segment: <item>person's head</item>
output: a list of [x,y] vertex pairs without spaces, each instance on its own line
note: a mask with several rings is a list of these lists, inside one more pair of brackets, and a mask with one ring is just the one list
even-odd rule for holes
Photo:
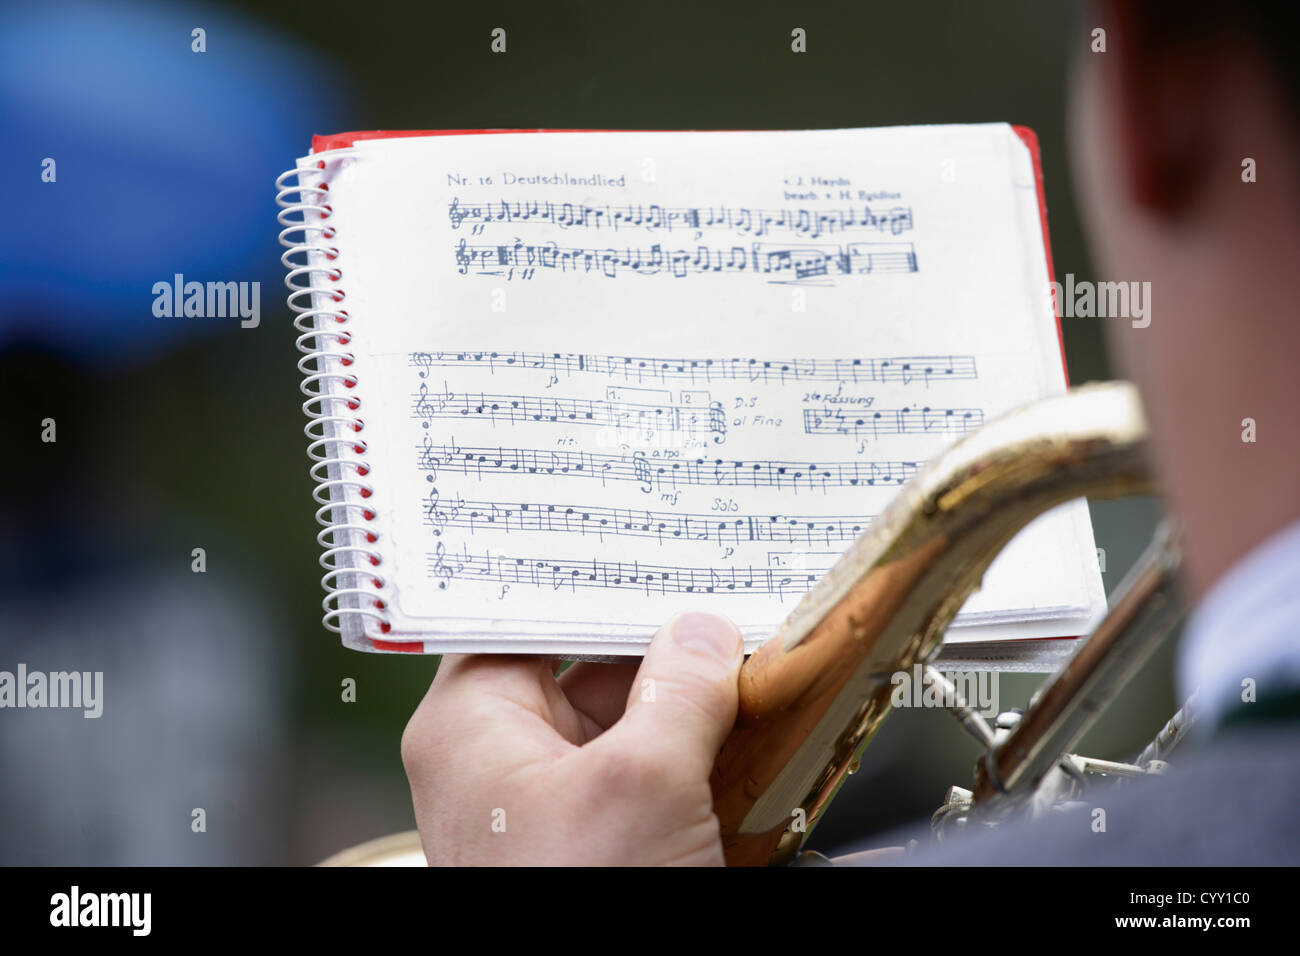
[[[1075,177],[1099,281],[1151,282],[1146,328],[1120,318],[1105,319],[1119,373],[1138,382],[1148,409],[1164,491],[1188,530],[1187,573],[1196,596],[1247,550],[1300,514],[1300,317],[1289,288],[1300,259],[1300,69],[1294,56],[1290,4],[1263,0],[1098,0],[1089,5],[1073,73],[1071,131]],[[1243,440],[1248,418],[1254,420],[1256,442]]]

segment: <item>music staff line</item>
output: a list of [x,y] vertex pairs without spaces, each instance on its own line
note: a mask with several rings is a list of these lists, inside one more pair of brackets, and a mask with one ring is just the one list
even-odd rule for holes
[[495,427],[498,423],[512,425],[534,422],[596,426],[643,434],[675,433],[688,438],[711,437],[715,444],[725,441],[727,425],[720,403],[715,402],[708,406],[680,405],[653,405],[592,399],[549,398],[529,395],[488,393],[458,394],[447,389],[433,393],[424,382],[412,397],[412,417],[424,420],[426,427],[429,420],[470,418],[485,419]]
[[818,281],[840,276],[885,273],[914,273],[919,270],[913,244],[865,242],[798,246],[755,243],[748,249],[739,245],[723,248],[664,249],[659,243],[646,248],[561,247],[555,242],[533,244],[517,239],[512,244],[472,245],[462,238],[453,250],[458,273],[495,276],[509,280],[533,278],[539,270],[562,274],[600,274],[614,279],[623,271],[645,276],[667,274],[679,279],[689,275],[746,273],[771,277],[770,281],[780,283]]
[[938,408],[909,406],[901,409],[882,409],[866,412],[846,412],[842,409],[826,407],[803,409],[804,433],[811,435],[850,435],[855,438],[929,433],[944,434],[965,433],[983,425],[983,410],[975,408]]
[[644,493],[672,491],[684,486],[788,489],[797,494],[801,488],[829,493],[832,488],[897,486],[913,478],[923,461],[835,461],[823,463],[779,460],[751,461],[717,458],[671,459],[651,457],[642,452],[622,455],[530,448],[462,447],[453,443],[436,444],[427,436],[418,448],[420,469],[430,473],[427,477],[434,480],[439,472],[470,475],[481,481],[485,476],[526,474],[547,477],[587,478],[600,481],[603,488],[610,481],[637,482]]
[[411,352],[408,363],[419,370],[419,376],[426,379],[429,369],[467,366],[486,367],[491,375],[499,369],[530,369],[558,375],[592,374],[636,383],[685,380],[693,383],[733,380],[765,384],[810,381],[821,381],[857,384],[898,382],[906,386],[919,379],[928,386],[933,379],[973,381],[979,377],[973,355],[906,356],[882,358],[794,359],[720,358],[661,358],[570,353],[471,351],[449,352]]
[[609,229],[615,232],[625,229],[671,232],[675,229],[693,231],[720,229],[758,238],[773,232],[789,232],[804,238],[815,239],[823,235],[859,231],[874,231],[897,236],[914,228],[912,208],[898,205],[877,213],[868,205],[829,210],[789,209],[770,210],[744,207],[668,207],[655,204],[602,205],[532,200],[489,202],[463,201],[455,196],[449,204],[448,215],[453,230],[466,223],[484,226],[497,223],[548,224],[560,228]]
[[746,515],[693,514],[551,503],[512,503],[441,498],[434,488],[425,499],[424,524],[440,535],[449,528],[463,529],[473,533],[484,531],[566,533],[595,537],[603,542],[606,536],[652,538],[660,544],[682,541],[707,542],[726,545],[758,542],[837,545],[854,540],[867,528],[874,516]]
[[628,562],[595,560],[567,561],[485,554],[469,554],[467,550],[452,554],[440,545],[437,551],[426,556],[428,574],[444,589],[454,580],[489,581],[499,585],[522,585],[576,593],[578,588],[637,590],[650,596],[683,593],[776,595],[781,598],[802,596],[827,569],[760,568],[748,567],[724,569],[643,564],[635,561]]

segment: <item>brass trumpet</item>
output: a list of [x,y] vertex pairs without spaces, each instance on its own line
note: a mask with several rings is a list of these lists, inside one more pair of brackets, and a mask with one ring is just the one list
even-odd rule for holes
[[[738,722],[717,756],[711,782],[727,862],[731,865],[790,863],[891,709],[892,675],[921,666],[927,681],[946,681],[934,666],[945,632],[994,559],[1024,526],[1050,508],[1080,496],[1113,497],[1152,491],[1145,421],[1136,389],[1125,382],[1086,385],[1004,416],[964,438],[921,470],[796,607],[781,627],[740,669]],[[1069,753],[1088,727],[1182,615],[1176,592],[1177,534],[1166,526],[1113,596],[1108,616],[1021,714],[1002,714],[995,729],[959,700],[951,710],[985,749],[971,789],[953,787],[933,819],[936,832],[974,817],[993,823],[1022,810],[1030,813],[1070,794],[1074,779],[1088,771],[1124,776],[1156,771],[1189,722],[1188,713],[1178,713],[1135,764],[1090,760]],[[326,861],[327,865],[395,865],[424,859],[413,831],[353,848]]]
[[[1009,414],[955,444],[918,474],[803,599],[776,634],[746,661],[741,671],[738,723],[718,756],[711,782],[728,864],[751,865],[787,862],[794,856],[891,708],[892,675],[922,665],[929,680],[944,680],[932,666],[948,626],[998,554],[1023,527],[1046,510],[1078,496],[1117,497],[1151,490],[1146,426],[1136,388],[1123,382],[1084,386]],[[1124,581],[1106,619],[1018,720],[995,731],[966,706],[953,707],[962,723],[986,748],[972,792],[953,787],[935,822],[974,813],[996,816],[1068,789],[1069,772],[1143,773],[1148,767],[1074,758],[1068,753],[1096,716],[1179,619],[1181,605],[1174,593],[1178,551],[1175,532],[1166,529]],[[1186,725],[1186,717],[1166,730],[1172,736]]]

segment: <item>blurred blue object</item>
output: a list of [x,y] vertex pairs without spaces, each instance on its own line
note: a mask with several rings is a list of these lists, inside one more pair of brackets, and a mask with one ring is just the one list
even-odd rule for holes
[[[103,5],[49,2],[27,8],[0,8],[0,180],[7,223],[0,230],[0,349],[17,341],[58,349],[76,358],[99,360],[163,349],[180,337],[238,328],[238,319],[154,317],[152,284],[183,273],[187,281],[262,281],[262,313],[272,315],[283,295],[272,191],[275,176],[309,149],[311,133],[340,126],[347,86],[337,67],[263,24],[206,5],[118,2]],[[192,52],[192,30],[204,29],[206,52]],[[43,160],[54,159],[56,182],[42,182]]]

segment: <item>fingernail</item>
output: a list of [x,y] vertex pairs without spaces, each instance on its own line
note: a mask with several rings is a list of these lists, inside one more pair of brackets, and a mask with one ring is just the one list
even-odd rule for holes
[[740,656],[743,643],[741,636],[735,625],[725,618],[703,612],[688,612],[676,617],[672,623],[672,634],[674,642],[680,646],[703,650],[730,664]]

